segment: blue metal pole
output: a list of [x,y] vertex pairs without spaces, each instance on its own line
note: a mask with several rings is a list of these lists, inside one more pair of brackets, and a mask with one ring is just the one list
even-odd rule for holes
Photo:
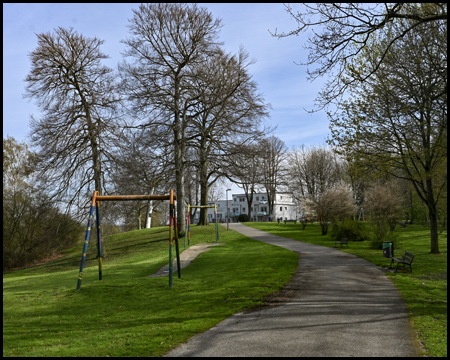
[[81,260],[79,276],[77,284],[77,290],[79,291],[81,287],[82,276],[84,267],[85,266],[86,254],[87,252],[90,233],[95,205],[96,195],[99,193],[95,190],[92,198],[92,202],[90,210],[89,218],[86,233],[85,241]]
[[190,245],[190,219],[191,221],[190,211],[188,211],[188,227],[187,231],[188,235],[188,245]]
[[216,232],[216,243],[220,242],[219,241],[219,237],[218,222],[217,208],[217,204],[216,203],[214,207],[215,211],[215,215],[216,221],[215,227],[216,226],[215,228]]
[[169,212],[169,287],[172,288],[173,286],[173,273],[172,275],[173,270],[172,257],[173,239],[174,209],[173,190],[170,190],[170,194],[169,201],[170,199]]
[[99,279],[100,280],[102,280],[102,247],[101,230],[100,211],[99,207],[99,203],[97,200],[96,204],[97,204],[96,208],[97,228],[97,245],[98,253],[97,255],[98,259]]
[[181,265],[179,248],[178,233],[177,225],[177,221],[176,210],[174,213],[174,218],[175,244],[176,253],[177,265],[178,278],[181,278]]

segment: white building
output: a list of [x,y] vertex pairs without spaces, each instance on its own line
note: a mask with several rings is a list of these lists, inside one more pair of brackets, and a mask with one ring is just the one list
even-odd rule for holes
[[[298,208],[294,202],[292,193],[276,193],[274,205],[274,214],[270,214],[267,193],[258,193],[253,194],[253,198],[250,221],[263,222],[268,221],[268,217],[270,215],[272,222],[278,219],[287,220],[295,220],[301,216],[298,212]],[[217,204],[217,214],[218,222],[226,222],[227,216],[230,220],[230,222],[237,222],[240,214],[248,214],[249,206],[245,194],[232,194],[230,199],[217,201],[214,203],[210,203],[210,205]],[[214,208],[208,208],[208,222],[215,222],[215,217]],[[197,210],[192,223],[197,223],[199,219],[199,212]]]

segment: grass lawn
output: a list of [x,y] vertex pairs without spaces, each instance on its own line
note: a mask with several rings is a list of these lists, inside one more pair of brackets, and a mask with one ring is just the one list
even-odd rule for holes
[[[149,277],[168,262],[168,227],[142,230],[105,237],[104,244],[103,281],[98,281],[98,275],[95,240],[90,241],[81,289],[76,292],[76,287],[83,244],[67,250],[64,256],[40,266],[10,272],[3,275],[3,356],[63,357],[96,356],[136,356],[159,357],[197,333],[203,332],[229,316],[243,309],[261,304],[267,295],[278,290],[290,280],[298,264],[298,255],[285,249],[249,239],[235,232],[220,227],[220,242],[226,243],[199,255],[187,268],[183,269],[181,280],[174,273],[173,288],[169,288],[168,277]],[[210,242],[215,244],[215,226],[191,227],[191,244]],[[180,251],[184,250],[184,239],[180,239]]]
[[[400,271],[396,273],[387,272],[387,276],[392,280],[402,295],[409,309],[411,322],[427,352],[426,356],[439,357],[447,357],[447,232],[440,234],[439,239],[440,254],[430,254],[430,234],[429,229],[418,225],[410,225],[406,228],[400,228],[396,229],[401,238],[398,248],[394,248],[394,256],[401,257],[404,251],[408,251],[416,255],[412,264],[412,274],[408,271]],[[333,247],[334,243],[330,236],[322,236],[319,224],[308,225],[303,231],[301,224],[271,222],[273,223],[246,223],[246,225],[281,236],[314,244]],[[339,249],[356,255],[384,269],[388,268],[391,259],[383,258],[382,250],[371,248],[369,242],[349,242],[349,248]]]

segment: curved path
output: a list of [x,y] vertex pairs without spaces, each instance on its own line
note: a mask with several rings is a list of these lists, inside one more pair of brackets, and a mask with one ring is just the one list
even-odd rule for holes
[[313,356],[321,357],[330,356],[375,356],[379,357],[418,356],[420,352],[408,319],[406,307],[397,289],[381,270],[374,265],[353,255],[331,248],[306,243],[281,237],[240,224],[230,224],[230,228],[254,239],[286,248],[299,254],[299,265],[293,278],[279,294],[270,299],[267,305],[254,310],[237,313],[207,331],[192,338],[166,355],[170,357],[183,356],[187,357],[244,356],[248,357]]

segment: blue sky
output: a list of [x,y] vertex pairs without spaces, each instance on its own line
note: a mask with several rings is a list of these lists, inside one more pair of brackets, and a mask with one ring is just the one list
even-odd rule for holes
[[[314,100],[323,85],[325,78],[312,83],[307,81],[306,67],[297,65],[293,62],[306,61],[308,53],[303,47],[307,37],[301,36],[278,39],[271,37],[269,30],[289,31],[295,28],[296,24],[280,3],[243,4],[239,3],[202,3],[214,16],[222,19],[223,26],[220,33],[220,39],[228,51],[236,53],[241,45],[249,52],[250,58],[255,59],[256,63],[250,67],[250,71],[266,101],[271,104],[270,117],[265,124],[279,126],[274,134],[284,141],[288,148],[314,145],[324,145],[329,132],[327,116],[324,112],[310,114],[304,109],[312,109]],[[132,10],[138,8],[139,4],[127,3],[93,4],[89,3],[77,4],[73,3],[59,4],[17,4],[3,4],[3,137],[9,135],[20,141],[28,141],[26,137],[29,132],[29,116],[33,114],[40,117],[39,110],[32,101],[23,98],[26,77],[30,69],[29,53],[37,47],[36,33],[48,32],[59,26],[72,27],[78,32],[88,37],[97,37],[105,41],[102,50],[111,57],[104,64],[114,68],[123,59],[121,54],[125,45],[119,42],[128,36],[127,28],[128,19],[132,18]]]

